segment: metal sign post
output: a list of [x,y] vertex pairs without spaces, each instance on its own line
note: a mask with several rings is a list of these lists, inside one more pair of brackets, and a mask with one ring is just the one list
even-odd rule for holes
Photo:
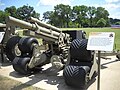
[[98,51],[98,75],[97,86],[97,90],[100,90],[100,74],[101,64],[100,55],[101,51]]
[[114,41],[115,33],[113,32],[91,32],[89,35],[88,43],[87,46],[87,50],[94,50],[98,51],[98,75],[97,86],[97,90],[100,90],[100,74],[101,64],[100,55],[101,51],[112,51],[113,49]]

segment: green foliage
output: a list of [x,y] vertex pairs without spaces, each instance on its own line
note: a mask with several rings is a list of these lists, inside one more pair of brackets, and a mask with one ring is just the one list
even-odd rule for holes
[[23,6],[18,8],[17,11],[17,16],[19,19],[26,20],[30,18],[28,17],[32,17],[31,16],[39,19],[40,14],[36,13],[33,7],[27,5],[23,5]]
[[119,21],[114,24],[116,25],[120,25],[120,21]]
[[118,22],[120,22],[120,19],[116,19],[110,18],[110,24],[114,25]]
[[73,22],[75,22],[79,24],[78,27],[80,27],[80,25],[84,27],[84,26],[88,25],[88,22],[86,22],[87,20],[87,15],[88,7],[83,5],[79,6],[74,6],[72,12],[72,17],[73,19],[74,17]]
[[92,27],[96,24],[95,23],[94,20],[97,9],[96,8],[92,6],[93,7],[88,7],[88,12],[89,22],[89,26]]
[[56,5],[54,8],[54,13],[55,15],[54,16],[58,18],[59,22],[62,22],[58,24],[60,25],[58,26],[63,27],[67,27],[65,26],[70,27],[68,25],[70,21],[71,7],[68,5],[58,4],[60,5]]
[[15,6],[10,6],[12,7],[8,7],[4,10],[7,14],[8,12],[10,16],[17,17],[16,12],[17,14],[17,10]]
[[5,23],[5,19],[8,15],[9,17],[9,13],[2,11],[0,11],[0,23]]
[[102,19],[98,20],[97,25],[99,27],[104,27],[106,24],[106,20],[104,18],[100,18]]
[[[106,9],[102,7],[98,7],[96,12],[95,17],[96,23],[98,23],[99,23],[99,19],[100,21],[100,22],[102,26],[102,23],[106,25],[109,25],[108,22],[109,24],[109,17],[108,19],[109,14],[107,10],[104,10]],[[101,18],[103,19],[101,20],[100,20]],[[106,24],[105,23],[106,20]],[[97,25],[100,26],[98,24]],[[104,26],[104,25],[103,24],[103,26]]]
[[77,23],[73,23],[71,20],[69,23],[69,28],[77,28],[78,26],[78,24]]
[[55,24],[51,21],[56,21],[52,19],[55,19],[54,14],[54,12],[52,11],[46,11],[48,12],[44,12],[43,15],[43,19],[44,21],[48,21],[48,23],[50,23],[51,25]]

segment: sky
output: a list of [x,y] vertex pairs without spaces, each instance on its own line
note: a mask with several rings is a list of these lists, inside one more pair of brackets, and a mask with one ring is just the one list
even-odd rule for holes
[[35,11],[38,13],[40,13],[40,18],[42,18],[42,14],[47,11],[53,11],[55,5],[56,6],[57,4],[61,4],[70,5],[72,7],[78,5],[83,5],[90,6],[99,7],[99,6],[103,7],[108,11],[110,15],[109,16],[110,18],[119,19],[120,19],[120,0],[0,0],[0,10],[4,10],[6,7],[15,6],[17,8],[22,7],[24,5],[29,5],[33,7],[34,7]]

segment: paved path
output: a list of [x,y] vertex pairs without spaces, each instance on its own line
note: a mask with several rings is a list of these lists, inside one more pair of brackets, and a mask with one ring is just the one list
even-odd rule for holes
[[[43,67],[45,67],[45,70],[42,72],[37,73],[33,75],[27,76],[20,75],[16,72],[13,69],[11,65],[6,65],[1,67],[0,71],[0,75],[6,76],[15,80],[19,81],[23,83],[29,84],[34,86],[39,87],[46,90],[74,90],[74,89],[67,86],[64,82],[64,80],[62,76],[62,71],[54,73],[56,72],[54,70],[50,68],[51,65],[49,64]],[[102,64],[101,69],[101,89],[99,90],[120,90],[120,60],[119,62],[115,56],[110,56],[105,58],[108,58],[106,59],[101,59]],[[96,79],[92,81],[91,80],[92,85],[91,83],[87,90],[97,90],[96,88],[97,86],[96,81],[97,83],[97,79]],[[20,87],[22,86],[17,86]]]

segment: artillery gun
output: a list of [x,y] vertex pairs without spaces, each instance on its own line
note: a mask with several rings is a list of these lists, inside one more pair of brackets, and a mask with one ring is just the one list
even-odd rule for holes
[[[9,16],[6,20],[7,24],[10,26],[18,26],[28,30],[23,30],[23,34],[26,36],[20,39],[18,43],[18,47],[21,52],[21,55],[16,57],[15,58],[13,61],[13,66],[14,70],[22,74],[28,74],[32,73],[35,69],[36,67],[40,67],[46,64],[51,63],[52,63],[52,66],[60,70],[64,68],[63,75],[65,79],[66,84],[75,86],[79,86],[79,81],[80,83],[80,85],[83,86],[90,80],[95,72],[97,72],[96,66],[97,68],[96,55],[93,51],[90,51],[86,49],[87,45],[87,40],[85,37],[85,32],[81,31],[65,31],[63,32],[58,28],[48,24],[44,23],[37,19],[32,17],[32,18],[29,19],[29,22],[23,21]],[[40,44],[37,39],[42,39],[42,43]],[[77,74],[77,79],[76,77]],[[74,82],[73,80],[74,78]]]
[[[23,34],[26,36],[32,36],[30,37],[25,37],[21,38],[18,44],[18,46],[21,52],[21,57],[19,57],[19,59],[24,58],[22,59],[30,57],[30,61],[28,65],[29,68],[33,68],[43,63],[51,61],[54,66],[61,68],[59,67],[63,67],[63,63],[66,63],[62,60],[67,58],[68,50],[70,42],[70,38],[69,34],[65,33],[61,33],[63,32],[59,29],[53,26],[46,24],[42,23],[42,24],[40,27],[41,22],[39,21],[35,21],[31,23],[20,20],[17,19],[12,17],[8,17],[6,21],[7,22],[12,25],[17,26],[28,29],[28,30],[23,31]],[[35,38],[41,38],[42,38],[43,44],[39,45],[37,40]],[[21,60],[21,64],[23,62],[24,60]],[[55,64],[56,61],[59,61],[59,64],[58,62]],[[34,19],[35,18],[30,19],[33,21]],[[44,50],[41,50],[41,48],[44,48]],[[41,26],[45,26],[48,28],[43,27]],[[15,71],[17,66],[15,67]],[[31,37],[36,37],[34,38]],[[50,60],[47,59],[49,58]],[[18,60],[18,57],[17,58]],[[27,71],[26,72],[27,74]]]
[[[62,61],[66,59],[68,55],[68,51],[70,44],[70,35],[66,33],[62,33],[62,31],[58,28],[55,27],[48,24],[43,23],[37,19],[36,19],[32,17],[29,21],[33,23],[31,23],[20,20],[17,19],[9,16],[6,20],[6,23],[7,21],[9,25],[11,24],[13,26],[18,26],[29,30],[24,30],[23,33],[26,36],[32,36],[30,37],[24,37],[19,41],[18,46],[22,54],[20,58],[24,57],[25,58],[29,56],[31,59],[28,65],[29,68],[33,68],[41,64],[46,61],[48,62],[51,61],[53,65],[59,68],[63,67],[63,63],[65,63],[66,62]],[[38,45],[38,41],[35,38],[43,38],[42,39],[43,43],[42,45]],[[40,49],[43,48],[44,48],[44,51]],[[46,60],[49,58],[51,60]],[[30,38],[32,37],[36,37],[34,38]],[[34,47],[34,49],[32,48],[30,47]],[[58,62],[59,60],[59,64]],[[41,52],[42,51],[44,52]]]

